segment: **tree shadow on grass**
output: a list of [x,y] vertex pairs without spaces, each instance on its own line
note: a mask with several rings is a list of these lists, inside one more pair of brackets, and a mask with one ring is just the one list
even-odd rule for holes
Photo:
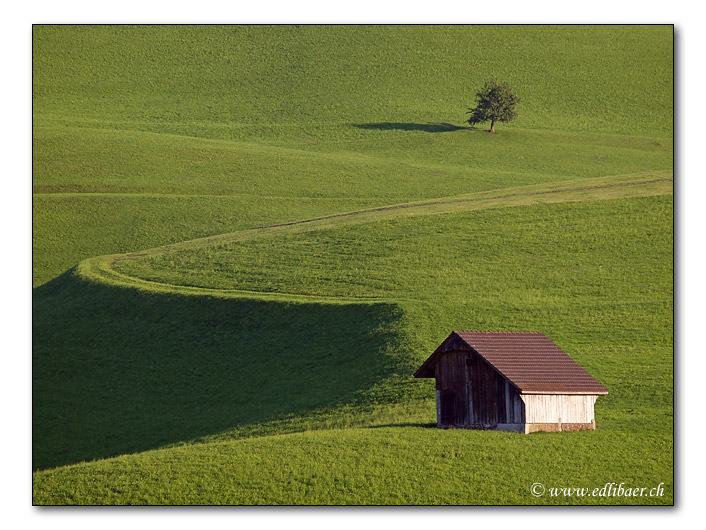
[[70,271],[33,291],[33,469],[40,469],[154,448],[176,442],[191,440],[233,428],[345,402],[360,390],[373,386],[395,369],[385,352],[396,343],[395,324],[401,316],[395,305],[319,305],[149,293],[88,282]]
[[453,132],[459,130],[475,130],[477,129],[465,126],[459,126],[447,123],[409,123],[387,122],[381,122],[379,123],[369,123],[353,124],[354,127],[362,129],[387,131],[391,130],[412,131],[421,131],[431,133]]

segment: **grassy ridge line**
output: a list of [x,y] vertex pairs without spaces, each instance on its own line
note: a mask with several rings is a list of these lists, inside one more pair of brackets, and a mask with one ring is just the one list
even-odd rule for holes
[[346,298],[280,293],[264,293],[253,291],[216,289],[163,283],[141,279],[114,270],[111,265],[117,261],[138,259],[183,250],[222,245],[233,242],[273,237],[280,235],[333,228],[340,226],[365,223],[397,218],[448,213],[489,208],[520,206],[541,203],[551,203],[639,196],[661,195],[671,193],[673,185],[672,175],[670,171],[652,171],[634,175],[622,175],[593,179],[584,179],[555,184],[534,185],[442,198],[435,200],[386,206],[285,223],[262,226],[240,231],[201,238],[133,253],[102,256],[85,260],[78,264],[78,272],[85,277],[112,284],[166,292],[178,292],[184,294],[222,295],[238,297],[265,297],[269,300],[298,301],[316,301],[336,303],[367,302],[390,302],[381,298]]
[[119,287],[129,287],[147,290],[159,293],[172,293],[188,295],[200,295],[223,296],[234,298],[265,299],[270,301],[293,302],[291,301],[337,304],[364,303],[388,303],[393,301],[388,299],[379,297],[360,297],[356,298],[348,297],[344,298],[330,296],[281,293],[267,293],[238,289],[218,289],[190,286],[185,286],[146,280],[115,271],[111,266],[114,261],[123,256],[105,256],[85,260],[77,266],[78,273],[84,278]]

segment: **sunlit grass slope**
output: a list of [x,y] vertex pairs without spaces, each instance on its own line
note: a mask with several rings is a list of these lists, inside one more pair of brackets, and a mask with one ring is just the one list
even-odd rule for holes
[[[37,424],[62,426],[37,433],[35,455],[46,463],[75,460],[200,439],[205,444],[35,474],[35,502],[122,503],[535,503],[526,490],[535,481],[563,484],[572,477],[591,489],[610,481],[616,473],[633,484],[670,483],[672,450],[672,266],[663,257],[672,253],[671,195],[527,206],[405,218],[309,231],[293,235],[113,262],[122,273],[157,275],[156,280],[216,287],[206,295],[161,294],[88,283],[76,274],[40,288],[56,305],[49,318],[73,323],[74,336],[53,335],[34,381],[50,389],[57,369],[65,374],[35,414]],[[433,384],[410,379],[411,372],[442,338],[440,329],[542,329],[612,391],[597,404],[598,432],[542,435],[528,447],[510,433],[465,433],[465,438],[447,437],[406,425],[434,426]],[[397,299],[402,313],[382,303],[329,304],[257,302],[227,296],[226,290],[238,285],[255,291],[308,292],[344,297],[374,295]],[[395,428],[275,437],[253,445],[241,437],[358,425],[387,425]],[[530,466],[487,466],[492,452],[533,461]],[[441,473],[463,466],[459,479],[449,482],[440,475],[422,481],[416,473],[430,465]],[[242,286],[225,271],[240,271],[253,281],[274,282]],[[171,468],[187,476],[163,486],[166,461]],[[579,503],[625,503],[624,499],[581,499]],[[631,499],[637,503],[672,502],[668,498]],[[207,270],[198,283],[186,271]],[[486,474],[494,480],[491,490],[481,485]],[[208,478],[228,474],[223,483]],[[280,463],[279,455],[288,455],[288,465]],[[202,265],[184,262],[204,258]]]
[[[507,433],[439,430],[432,426],[396,427],[318,431],[180,447],[155,451],[48,471],[35,476],[35,502],[67,504],[368,504],[462,505],[469,504],[672,504],[674,485],[671,473],[663,472],[672,449],[670,440],[645,434],[638,438],[615,431],[580,432],[567,436],[548,434],[521,436]],[[549,488],[585,488],[591,492],[615,481],[646,488],[646,493],[662,484],[664,496],[624,497],[550,497]],[[535,498],[530,492],[531,484],[544,483],[547,493]]]
[[[33,27],[33,496],[35,504],[275,504],[672,503],[673,443],[673,222],[672,218],[673,30],[671,26],[40,26]],[[433,383],[410,375],[452,329],[542,330],[611,391],[597,401],[598,431],[530,435],[436,430]],[[462,124],[477,87],[493,76],[509,82],[521,98],[516,122],[499,125],[497,136]],[[650,488],[664,482],[665,498],[555,499],[530,495],[533,482],[554,486],[599,487],[610,481]]]
[[257,196],[248,194],[215,196],[171,194],[115,193],[100,194],[88,193],[45,193],[33,195],[33,275],[35,285],[40,285],[53,278],[60,272],[75,266],[80,260],[110,252],[127,252],[165,244],[177,243],[194,238],[243,229],[256,225],[293,221],[343,211],[355,210],[379,204],[366,199],[332,198],[300,198],[293,201],[269,200],[266,208],[255,208],[254,204],[261,204]]
[[618,135],[576,133],[534,130],[505,130],[501,140],[482,131],[461,128],[431,133],[400,130],[368,131],[386,151],[378,153],[371,149],[351,150],[359,146],[348,144],[344,150],[331,152],[305,145],[274,146],[253,142],[214,140],[162,134],[67,127],[35,129],[35,170],[40,177],[35,178],[34,192],[150,193],[214,195],[235,195],[250,194],[275,198],[339,197],[398,202],[542,182],[595,177],[671,167],[672,139],[627,137]]
[[[113,267],[120,272],[162,283],[221,289],[241,289],[251,291],[362,297],[368,296],[444,300],[444,305],[453,305],[456,299],[485,294],[494,301],[500,293],[511,291],[514,299],[522,292],[552,298],[553,290],[570,299],[581,294],[572,289],[594,289],[596,294],[613,294],[620,299],[623,290],[636,286],[671,293],[673,264],[663,258],[671,252],[671,195],[659,199],[638,199],[527,207],[519,209],[495,210],[383,221],[333,230],[312,231],[274,239],[258,239],[213,247],[179,250],[157,256],[116,262]],[[650,248],[668,252],[649,253]]]
[[323,125],[338,126],[340,134],[365,138],[365,130],[340,126],[355,124],[450,122],[458,125],[480,82],[494,76],[507,80],[518,92],[524,103],[516,126],[525,129],[573,130],[646,136],[671,137],[672,125],[672,26],[151,26],[59,27],[34,26],[34,93],[37,117],[49,121],[71,118],[82,124],[112,121],[115,128],[154,130],[196,136],[255,138],[307,132]]
[[[499,26],[326,26],[36,26],[33,30],[33,188],[43,201],[35,206],[34,285],[43,284],[83,258],[104,254],[165,244],[244,227],[234,217],[258,224],[357,209],[365,205],[382,205],[518,185],[666,169],[672,166],[672,28],[668,26]],[[522,98],[517,121],[500,127],[502,139],[460,127],[477,86],[493,75],[508,81]],[[115,194],[204,195],[215,198],[170,205],[141,199],[133,233],[115,232],[115,213],[123,210],[125,199]],[[57,193],[99,193],[103,196],[83,196],[81,205],[69,209]],[[227,215],[216,196],[238,197]],[[334,200],[300,208],[301,201],[322,198]],[[186,221],[174,231],[174,216]]]

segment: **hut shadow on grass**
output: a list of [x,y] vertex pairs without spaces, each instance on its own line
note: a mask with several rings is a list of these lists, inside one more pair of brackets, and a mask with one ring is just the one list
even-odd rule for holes
[[478,130],[472,127],[460,126],[444,122],[438,123],[410,123],[388,122],[381,122],[379,123],[369,123],[353,124],[354,127],[361,129],[388,131],[396,130],[407,131],[419,131],[433,133],[451,132],[461,130]]
[[394,423],[378,424],[367,427],[373,429],[380,428],[410,427],[425,428],[437,428],[437,422],[400,422],[398,423]]
[[33,291],[33,469],[40,469],[154,448],[292,414],[298,414],[350,400],[355,393],[377,383],[394,369],[384,351],[394,342],[394,324],[400,316],[395,305],[319,305],[148,293],[98,284],[84,280],[70,271]]

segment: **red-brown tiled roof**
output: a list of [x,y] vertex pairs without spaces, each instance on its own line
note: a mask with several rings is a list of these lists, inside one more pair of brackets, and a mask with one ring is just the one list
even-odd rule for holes
[[546,336],[539,332],[458,331],[454,331],[415,373],[415,377],[434,377],[434,364],[439,355],[449,351],[474,351],[521,392],[527,394],[538,393],[605,394],[609,391],[604,387]]

